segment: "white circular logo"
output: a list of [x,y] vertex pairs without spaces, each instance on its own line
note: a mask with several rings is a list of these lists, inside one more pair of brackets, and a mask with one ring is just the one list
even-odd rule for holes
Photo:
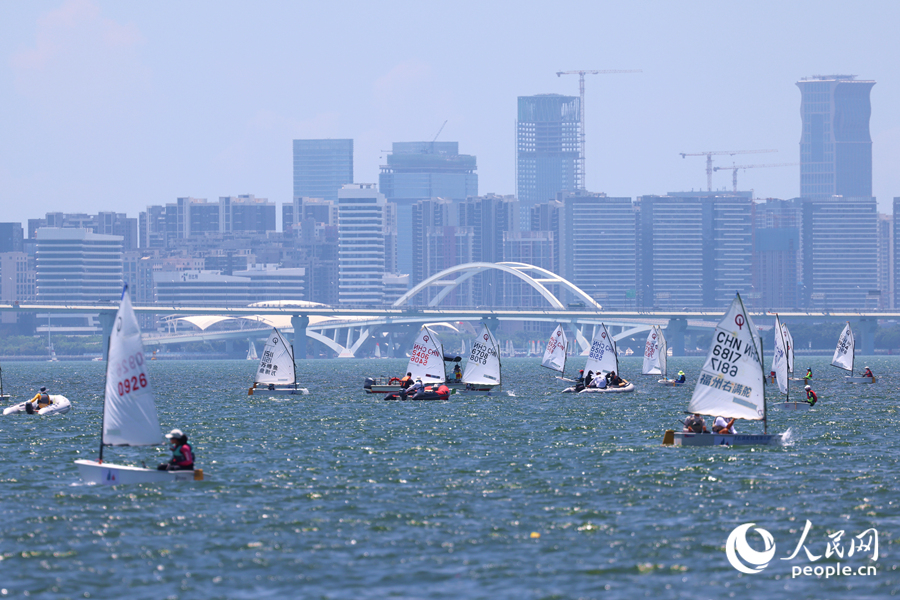
[[748,530],[756,523],[746,523],[734,529],[728,537],[726,543],[726,555],[731,565],[737,570],[743,573],[749,574],[760,573],[775,556],[776,547],[773,537],[769,532],[761,528],[753,528],[764,540],[765,550],[761,552],[752,549],[747,542],[746,536]]

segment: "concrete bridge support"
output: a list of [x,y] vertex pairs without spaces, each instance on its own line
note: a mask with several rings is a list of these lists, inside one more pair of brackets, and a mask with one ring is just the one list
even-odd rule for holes
[[109,339],[111,334],[114,321],[116,316],[116,312],[110,311],[104,311],[99,313],[99,319],[102,330],[102,340],[101,342],[104,362],[108,360]]
[[664,333],[668,347],[672,350],[673,356],[685,356],[685,334],[687,327],[687,320],[682,318],[670,319]]
[[293,341],[293,350],[295,359],[307,359],[307,328],[309,324],[309,317],[306,315],[292,315],[291,320],[291,324],[294,330]]
[[871,356],[875,354],[874,349],[874,342],[877,329],[877,320],[874,318],[861,318],[854,333],[859,336],[859,340],[857,346],[861,355]]

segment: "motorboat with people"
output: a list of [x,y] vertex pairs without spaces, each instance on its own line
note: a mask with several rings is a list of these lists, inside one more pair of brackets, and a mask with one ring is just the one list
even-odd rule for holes
[[413,345],[406,371],[408,375],[408,381],[404,382],[402,377],[379,378],[373,377],[366,377],[364,381],[364,392],[372,394],[391,394],[398,393],[402,390],[420,380],[426,385],[443,383],[447,382],[449,387],[462,386],[461,382],[448,382],[445,372],[444,362],[461,362],[461,356],[445,356],[443,350],[443,346],[439,338],[426,324],[421,328]]
[[[61,414],[67,414],[71,409],[71,404],[68,398],[62,395],[46,393],[46,388],[42,388],[40,392],[33,398],[27,401],[10,406],[3,410],[3,415],[8,415],[24,413],[25,414],[35,414],[43,416]],[[41,400],[41,396],[46,396],[43,402]]]
[[152,383],[147,370],[140,329],[126,284],[108,341],[108,353],[99,456],[96,460],[79,459],[75,461],[82,479],[88,483],[108,485],[203,480],[203,469],[173,470],[120,464],[104,461],[104,447],[121,446],[161,446],[163,438],[159,423]]
[[859,383],[872,384],[877,381],[871,370],[867,365],[864,373],[859,376],[854,376],[855,344],[855,337],[848,321],[839,338],[831,365],[847,371],[849,375],[845,376],[844,380],[848,383]]
[[622,393],[633,392],[635,388],[634,384],[623,379],[618,374],[618,354],[615,342],[605,325],[602,322],[595,332],[584,369],[580,371],[580,376],[575,385],[562,390],[563,393]]
[[300,395],[309,393],[307,389],[299,386],[297,379],[293,348],[285,339],[277,328],[274,328],[268,338],[257,368],[253,385],[248,390],[248,395]]
[[[779,434],[768,434],[765,388],[764,381],[762,340],[742,301],[737,293],[731,305],[717,325],[712,337],[712,343],[703,367],[697,380],[687,410],[692,416],[685,421],[682,431],[666,430],[662,445],[693,446],[782,445],[790,434],[790,430]],[[763,434],[744,434],[735,432],[734,423],[738,419],[764,422]],[[716,423],[725,422],[725,426],[715,425],[710,433],[702,416],[716,416]]]

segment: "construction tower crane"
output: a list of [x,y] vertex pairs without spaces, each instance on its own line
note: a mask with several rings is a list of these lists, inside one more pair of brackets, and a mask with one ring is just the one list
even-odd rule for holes
[[571,71],[561,71],[556,73],[558,77],[567,74],[578,74],[580,78],[579,80],[580,90],[580,105],[579,109],[580,127],[580,155],[578,169],[579,173],[576,173],[576,187],[582,190],[586,189],[585,178],[585,101],[585,74],[611,74],[634,73],[641,73],[643,70],[575,70]]
[[792,163],[761,164],[747,165],[733,165],[730,167],[714,167],[712,171],[727,170],[733,170],[733,191],[737,192],[737,172],[739,169],[758,168],[778,167],[787,166],[796,166],[801,163]]
[[708,191],[711,191],[713,167],[712,164],[712,155],[731,155],[744,154],[767,153],[777,152],[777,150],[743,150],[739,151],[711,151],[696,153],[680,153],[683,159],[688,156],[707,156],[707,164],[706,169],[707,175]]

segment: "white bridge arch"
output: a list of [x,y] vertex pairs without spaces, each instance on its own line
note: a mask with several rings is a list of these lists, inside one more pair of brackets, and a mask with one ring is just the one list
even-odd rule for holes
[[[546,288],[544,284],[559,284],[585,302],[585,306],[599,310],[603,308],[595,300],[582,290],[567,280],[545,269],[530,264],[511,262],[492,263],[486,262],[472,262],[451,267],[427,278],[415,286],[397,300],[392,306],[397,307],[406,305],[415,295],[431,286],[444,287],[427,305],[431,307],[437,306],[451,291],[467,280],[482,272],[493,269],[515,276],[528,284],[540,294],[554,309],[565,309],[564,304]],[[446,278],[457,275],[453,280]]]

